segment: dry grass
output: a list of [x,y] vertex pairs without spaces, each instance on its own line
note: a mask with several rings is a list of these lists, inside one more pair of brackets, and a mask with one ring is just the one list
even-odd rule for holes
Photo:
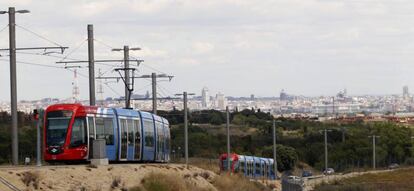
[[94,164],[89,164],[85,166],[88,168],[98,168],[98,166]]
[[28,171],[23,173],[22,174],[21,179],[24,184],[28,187],[33,186],[33,188],[38,189],[39,187],[40,176],[39,173],[35,172]]
[[379,173],[375,174],[367,174],[343,180],[329,184],[322,184],[315,188],[315,190],[322,191],[328,190],[351,191],[360,191],[383,190],[391,190],[406,191],[410,191],[414,190],[414,181],[412,181],[414,174],[414,169],[402,169],[390,172]]
[[251,181],[250,181],[246,178],[240,175],[235,175],[222,174],[224,175],[217,176],[215,180],[213,182],[214,186],[219,190],[236,191],[257,191],[270,190],[270,189],[257,182]]
[[114,189],[120,187],[121,183],[121,178],[117,176],[115,178],[114,176],[111,184],[111,189]]
[[141,182],[141,186],[133,187],[128,190],[137,191],[187,191],[197,190],[194,188],[189,188],[189,185],[181,178],[171,175],[156,173],[158,174],[152,173],[144,178]]
[[219,161],[218,159],[214,159],[196,158],[190,158],[189,160],[189,164],[206,170],[209,170],[217,174],[220,172],[219,165]]

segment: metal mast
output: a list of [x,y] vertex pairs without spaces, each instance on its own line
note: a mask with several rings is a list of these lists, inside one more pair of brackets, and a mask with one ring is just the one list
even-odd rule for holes
[[231,158],[230,154],[231,156],[230,143],[230,127],[229,112],[229,108],[230,107],[226,106],[226,121],[227,137],[227,163],[228,171],[231,172],[231,162],[230,160]]
[[95,76],[94,61],[95,63],[94,56],[94,42],[93,25],[89,24],[88,26],[87,24],[88,40],[88,53],[89,73],[89,99],[91,107],[96,105],[95,88]]

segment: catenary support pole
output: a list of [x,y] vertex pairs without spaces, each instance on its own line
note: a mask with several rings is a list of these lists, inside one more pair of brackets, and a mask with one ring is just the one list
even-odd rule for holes
[[10,73],[11,101],[11,105],[12,127],[11,136],[12,140],[12,164],[17,166],[18,162],[18,123],[17,100],[17,88],[16,65],[16,53],[15,18],[15,8],[10,6],[8,11],[9,17],[9,43],[10,65]]
[[157,77],[156,73],[152,73],[151,75],[152,81],[152,100],[153,110],[153,114],[157,114],[157,86],[156,88],[157,84]]
[[380,136],[376,136],[375,134],[371,136],[369,136],[367,137],[372,138],[372,166],[375,171],[376,167],[376,138],[380,138]]
[[275,179],[277,179],[277,155],[276,140],[276,122],[277,121],[273,120],[273,151],[274,169]]
[[89,99],[91,107],[96,105],[95,86],[95,78],[94,61],[95,63],[94,56],[94,38],[93,25],[89,24],[88,26],[87,24],[88,42],[88,53],[89,73]]
[[325,150],[325,170],[327,170],[328,166],[328,156],[327,141],[327,131],[325,128],[324,132],[324,136]]
[[125,90],[125,108],[130,108],[130,93],[129,89],[130,83],[130,77],[129,73],[130,73],[128,69],[129,67],[129,46],[124,46],[123,50],[124,52],[124,59],[125,79],[125,85],[126,83]]
[[186,168],[190,167],[188,165],[188,122],[187,99],[187,92],[183,92],[183,96],[184,112],[184,122],[185,130],[184,134],[185,138],[185,158]]
[[231,162],[232,158],[230,152],[231,154],[230,145],[230,127],[229,112],[229,108],[230,107],[226,106],[226,120],[227,136],[227,167],[229,172],[231,172],[232,168],[231,170]]
[[43,121],[43,111],[41,110],[37,110],[39,111],[38,116],[36,123],[37,137],[37,151],[36,162],[36,166],[40,167],[42,165],[41,162],[41,125]]
[[327,140],[327,129],[324,130],[324,135],[325,149],[325,172],[328,168],[328,155]]
[[376,167],[376,136],[374,135],[372,136],[373,140],[372,138],[373,148],[373,168],[375,171]]

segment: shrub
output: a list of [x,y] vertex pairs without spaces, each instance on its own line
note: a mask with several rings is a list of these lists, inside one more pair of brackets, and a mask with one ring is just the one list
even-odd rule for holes
[[404,163],[407,165],[414,165],[414,158],[407,158]]
[[121,183],[121,178],[117,176],[118,177],[113,177],[113,180],[111,186],[112,189],[119,187]]
[[219,190],[237,190],[254,191],[271,190],[263,185],[257,182],[251,181],[248,179],[240,175],[232,175],[224,174],[220,176],[217,176],[213,182],[214,186]]
[[334,191],[332,190],[339,191],[368,191],[372,189],[367,189],[369,188],[363,185],[355,184],[342,185],[338,186],[339,185],[332,185],[324,184],[320,186],[319,185],[316,189],[315,187],[315,191]]
[[204,190],[201,188],[197,188],[194,184],[190,184],[183,179],[183,178],[172,175],[165,174],[159,173],[151,173],[143,178],[141,181],[141,186],[137,186],[127,189],[130,191],[189,191]]
[[39,188],[39,184],[40,176],[37,172],[33,172],[27,171],[29,172],[24,172],[22,175],[21,179],[24,184],[28,187],[31,185],[33,185],[34,188],[37,189]]
[[89,164],[88,163],[87,168],[98,168],[97,165],[93,164]]

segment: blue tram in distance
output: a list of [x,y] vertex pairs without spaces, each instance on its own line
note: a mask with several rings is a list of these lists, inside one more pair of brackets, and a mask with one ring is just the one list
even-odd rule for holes
[[265,158],[253,156],[240,155],[236,154],[230,154],[230,157],[227,157],[227,153],[223,153],[225,154],[220,155],[219,159],[220,163],[220,171],[228,171],[229,167],[227,166],[230,159],[230,168],[231,172],[236,173],[241,173],[245,176],[251,178],[264,178],[273,180],[275,179],[274,166],[274,160],[270,158]]
[[44,128],[44,159],[47,161],[76,161],[89,160],[91,157],[91,149],[92,140],[97,139],[104,139],[106,142],[106,154],[109,161],[130,161],[153,162],[169,162],[170,158],[170,131],[168,121],[164,118],[150,113],[137,110],[114,108],[103,108],[92,106],[84,106],[80,104],[58,104],[49,106],[45,111]]

